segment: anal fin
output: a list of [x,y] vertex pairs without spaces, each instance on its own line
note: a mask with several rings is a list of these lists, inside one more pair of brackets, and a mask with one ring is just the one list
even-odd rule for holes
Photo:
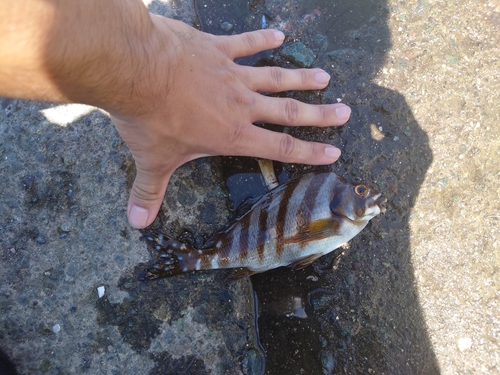
[[237,280],[251,276],[257,273],[258,272],[252,271],[248,268],[239,268],[231,271],[230,275],[227,277],[227,281],[230,282],[237,281]]
[[294,270],[299,270],[305,268],[318,259],[322,256],[321,252],[320,254],[312,254],[305,257],[289,264],[288,267]]

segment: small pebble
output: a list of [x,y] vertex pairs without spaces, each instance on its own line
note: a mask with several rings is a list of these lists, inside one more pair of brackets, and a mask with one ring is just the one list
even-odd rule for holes
[[323,372],[324,375],[331,375],[335,367],[335,362],[336,362],[331,352],[327,351],[323,350],[325,351],[321,351],[320,356]]
[[442,178],[444,179],[440,179],[437,183],[438,186],[442,187],[446,187],[448,184],[448,179],[446,178]]
[[36,239],[36,242],[40,244],[45,244],[47,241],[44,235],[40,233]]
[[280,55],[284,58],[288,60],[293,64],[298,67],[309,67],[313,64],[316,57],[313,52],[302,43],[300,42],[296,42],[284,46],[281,50]]
[[28,175],[23,178],[23,184],[26,190],[27,189],[31,189],[33,186],[34,181],[35,177],[32,175]]
[[232,24],[228,22],[222,22],[221,24],[221,28],[225,31],[227,32],[231,30],[233,28],[233,24]]
[[63,232],[70,232],[71,230],[71,228],[69,224],[65,223],[60,226],[60,230]]
[[55,324],[52,328],[53,332],[56,333],[60,332],[61,328],[59,324]]
[[308,298],[309,303],[312,307],[314,311],[316,311],[330,308],[334,302],[335,297],[333,291],[326,289],[320,288],[316,289],[309,293]]
[[212,204],[208,204],[202,209],[201,216],[201,220],[207,224],[212,224],[215,220],[217,217],[215,209],[215,206]]
[[75,160],[72,157],[68,156],[64,156],[63,159],[64,164],[68,166],[70,166],[75,164]]

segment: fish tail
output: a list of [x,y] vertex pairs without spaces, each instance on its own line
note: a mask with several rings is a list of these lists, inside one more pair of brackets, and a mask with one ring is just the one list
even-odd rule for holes
[[187,272],[198,270],[200,269],[200,251],[186,244],[168,236],[152,230],[141,230],[142,235],[141,239],[151,245],[155,250],[156,254],[154,264],[146,272],[146,278],[153,279],[172,276]]

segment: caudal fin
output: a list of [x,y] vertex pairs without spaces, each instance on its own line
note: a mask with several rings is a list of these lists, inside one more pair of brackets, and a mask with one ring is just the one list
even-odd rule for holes
[[155,249],[156,254],[153,266],[146,271],[146,278],[153,279],[174,276],[182,273],[196,270],[198,251],[190,246],[168,236],[152,230],[141,230],[142,237],[140,239],[146,242]]

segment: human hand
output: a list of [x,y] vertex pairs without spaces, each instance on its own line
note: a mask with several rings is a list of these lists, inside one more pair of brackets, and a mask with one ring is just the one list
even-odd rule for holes
[[310,105],[286,98],[265,97],[259,92],[277,92],[289,90],[315,90],[324,88],[328,83],[330,76],[321,69],[303,69],[289,70],[276,67],[250,67],[237,65],[233,59],[280,46],[285,38],[281,31],[263,30],[232,36],[215,36],[201,32],[181,22],[152,15],[156,33],[152,55],[148,55],[146,61],[150,66],[139,67],[140,77],[131,93],[130,101],[117,112],[110,111],[116,128],[132,152],[136,163],[137,175],[130,194],[127,213],[132,227],[141,228],[151,224],[159,210],[171,175],[180,165],[199,157],[215,155],[251,156],[285,162],[312,164],[329,164],[338,159],[341,151],[329,145],[298,140],[287,134],[274,132],[254,126],[253,122],[265,122],[290,126],[306,125],[333,126],[344,124],[349,119],[350,109],[343,104],[321,105]]

